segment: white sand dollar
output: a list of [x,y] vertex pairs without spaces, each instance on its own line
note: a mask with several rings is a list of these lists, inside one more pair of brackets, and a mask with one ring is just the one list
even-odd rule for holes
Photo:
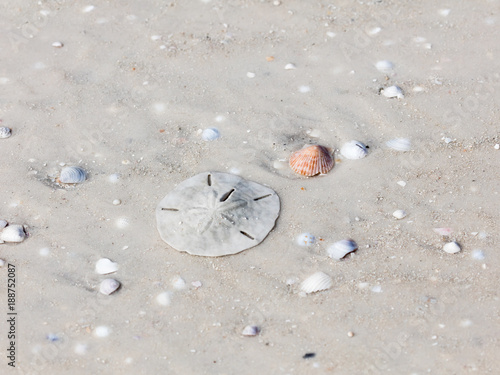
[[257,183],[249,181],[235,175],[216,172],[204,172],[182,182],[161,201],[156,209],[157,227],[161,237],[165,242],[177,250],[187,252],[192,255],[209,256],[220,256],[234,254],[257,245],[262,242],[274,226],[280,210],[280,203],[278,195],[271,189]]

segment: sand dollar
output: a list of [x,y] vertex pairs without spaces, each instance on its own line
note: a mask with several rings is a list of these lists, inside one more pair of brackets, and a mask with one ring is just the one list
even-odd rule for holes
[[177,250],[187,252],[192,255],[209,256],[221,256],[239,253],[244,250],[255,246],[262,242],[274,226],[280,210],[280,203],[278,195],[272,189],[232,174],[213,172],[205,172],[188,179],[181,183],[161,200],[156,210],[157,227],[161,237],[166,243]]

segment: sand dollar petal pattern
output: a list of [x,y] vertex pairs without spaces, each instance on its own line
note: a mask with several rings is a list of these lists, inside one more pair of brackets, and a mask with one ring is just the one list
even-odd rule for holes
[[186,180],[181,183],[161,200],[156,210],[157,227],[161,237],[166,243],[177,250],[187,252],[192,255],[209,256],[220,256],[234,254],[257,245],[262,242],[274,226],[280,210],[280,203],[278,195],[272,189],[232,174],[213,172],[204,172]]

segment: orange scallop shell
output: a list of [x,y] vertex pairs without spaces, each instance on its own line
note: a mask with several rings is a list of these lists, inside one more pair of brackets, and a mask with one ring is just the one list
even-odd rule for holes
[[318,174],[327,174],[333,167],[334,161],[329,151],[325,146],[314,145],[302,149],[292,154],[289,161],[289,164],[293,171],[304,176],[314,176]]

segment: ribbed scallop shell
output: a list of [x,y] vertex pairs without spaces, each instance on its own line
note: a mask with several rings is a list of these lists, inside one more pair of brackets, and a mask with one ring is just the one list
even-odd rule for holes
[[330,276],[322,272],[317,272],[306,279],[302,282],[300,287],[302,291],[308,294],[328,289],[332,286],[332,280]]
[[314,176],[320,174],[326,174],[331,170],[334,164],[334,161],[329,151],[325,146],[314,145],[302,149],[292,154],[289,161],[289,164],[293,171],[304,176]]
[[67,184],[73,184],[80,183],[86,180],[87,175],[85,171],[82,168],[78,167],[66,167],[62,169],[59,179],[59,182]]
[[17,243],[21,242],[25,239],[26,235],[24,228],[22,225],[10,225],[6,227],[5,227],[0,234],[0,243],[5,242]]
[[8,138],[10,137],[12,133],[10,128],[6,127],[0,127],[0,138]]

